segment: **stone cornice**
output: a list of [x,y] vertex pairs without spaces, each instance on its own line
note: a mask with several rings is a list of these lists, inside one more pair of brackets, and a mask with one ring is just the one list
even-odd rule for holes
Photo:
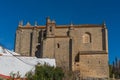
[[[102,25],[90,24],[85,24],[81,25],[73,25],[73,28],[93,28],[91,27],[95,28],[99,28],[102,27],[103,29],[103,26]],[[30,27],[24,26],[18,27],[20,29],[35,29],[33,28],[40,29],[45,29],[47,27],[45,26],[28,26]],[[54,28],[58,29],[63,28],[61,29],[70,28],[70,25],[58,25]]]
[[105,51],[80,51],[79,54],[82,55],[95,54],[109,54]]

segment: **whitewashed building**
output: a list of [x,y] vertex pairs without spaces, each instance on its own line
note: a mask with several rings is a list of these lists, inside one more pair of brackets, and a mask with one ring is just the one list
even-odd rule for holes
[[22,78],[23,77],[24,78],[26,73],[30,71],[34,71],[35,69],[35,65],[37,65],[39,63],[42,65],[46,63],[47,64],[51,66],[56,66],[55,59],[43,58],[29,57],[24,57],[22,56],[21,58],[20,54],[14,52],[4,48],[1,46],[0,47],[0,76],[3,77],[9,77],[11,72],[15,73],[19,72]]

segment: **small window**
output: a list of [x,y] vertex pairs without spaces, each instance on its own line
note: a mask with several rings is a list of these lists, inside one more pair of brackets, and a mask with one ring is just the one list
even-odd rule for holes
[[57,48],[60,48],[60,44],[58,42],[57,44]]
[[101,64],[101,61],[99,61],[99,64]]
[[88,65],[90,63],[88,60]]
[[75,57],[75,62],[79,62],[80,58],[79,60],[79,52]]
[[50,32],[52,32],[52,26],[50,26]]

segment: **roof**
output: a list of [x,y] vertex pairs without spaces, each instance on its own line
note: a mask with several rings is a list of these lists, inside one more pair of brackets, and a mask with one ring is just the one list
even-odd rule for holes
[[20,54],[14,52],[4,48],[1,46],[0,47],[0,56],[10,56],[17,55],[15,56],[20,55]]
[[51,66],[56,66],[55,63],[55,59],[50,59],[44,58],[46,59],[41,59],[34,57],[20,57],[16,56],[18,57],[12,56],[0,56],[0,74],[4,75],[9,76],[11,72],[15,73],[19,72],[22,78],[23,77],[24,77],[26,73],[30,71],[34,71],[35,67],[35,65],[37,65],[39,63],[42,65],[46,63],[47,64]]
[[0,74],[0,78],[9,79],[11,77],[9,76],[5,76],[7,75]]
[[43,58],[30,57],[16,56],[16,54],[19,55],[16,53],[11,51],[4,48],[0,46],[0,53],[4,55],[0,56],[0,77],[2,74],[2,77],[6,77],[7,75],[7,77],[11,75],[10,74],[11,72],[15,73],[19,72],[21,76],[21,77],[25,77],[25,74],[30,71],[34,71],[35,69],[35,64],[36,66],[39,62],[41,65],[47,64],[51,66],[56,66],[55,61],[55,59]]

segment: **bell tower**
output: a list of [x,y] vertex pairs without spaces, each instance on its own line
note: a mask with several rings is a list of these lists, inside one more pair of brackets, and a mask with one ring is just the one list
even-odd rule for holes
[[54,20],[52,22],[49,17],[47,17],[46,22],[46,35],[47,39],[49,37],[54,37],[55,35],[55,28],[56,24]]

